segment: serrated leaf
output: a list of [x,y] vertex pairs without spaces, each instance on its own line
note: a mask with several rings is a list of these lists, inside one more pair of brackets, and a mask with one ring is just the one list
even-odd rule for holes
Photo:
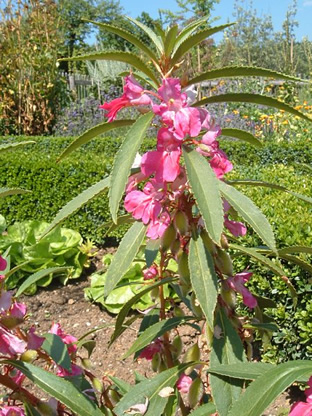
[[175,25],[171,26],[165,38],[164,47],[165,56],[169,57],[172,51],[175,44],[178,31],[178,25]]
[[31,191],[18,188],[0,188],[0,198],[3,197],[14,195],[21,194],[31,193]]
[[224,217],[223,207],[218,184],[220,182],[216,177],[208,161],[194,149],[191,149],[185,146],[183,149],[183,153],[185,161],[187,176],[199,209],[203,218],[207,230],[212,240],[218,244],[220,244],[221,233],[223,229]]
[[164,51],[163,43],[161,38],[151,29],[148,26],[141,22],[135,19],[128,16],[126,16],[126,18],[136,25],[142,30],[143,30],[150,39],[157,49],[160,55],[162,55]]
[[33,144],[37,142],[33,141],[22,141],[24,142],[13,143],[9,143],[0,145],[0,153],[3,153],[7,151],[14,150],[17,148],[30,144]]
[[210,36],[229,27],[233,25],[233,23],[228,23],[230,24],[226,24],[206,29],[199,31],[196,33],[188,37],[183,41],[174,54],[171,63],[172,66],[178,62],[183,56],[188,51],[195,46]]
[[125,39],[137,47],[143,52],[147,55],[156,63],[157,63],[157,57],[152,50],[137,37],[131,33],[121,27],[117,27],[109,24],[98,22],[96,22],[91,20],[83,19],[86,21],[90,23],[94,24],[103,29],[111,33],[113,33]]
[[244,323],[243,328],[249,328],[263,330],[273,332],[278,331],[279,328],[276,324],[272,323],[252,323],[250,324],[245,324]]
[[88,188],[81,193],[66,204],[56,215],[51,223],[43,233],[40,238],[42,238],[46,235],[58,225],[78,210],[84,205],[102,193],[108,188],[109,184],[109,178],[107,177]]
[[247,255],[258,261],[262,264],[267,267],[275,273],[276,275],[281,276],[285,276],[285,271],[269,259],[261,254],[256,251],[258,250],[251,248],[242,246],[235,244],[230,244],[230,248],[237,250],[242,253]]
[[174,46],[173,55],[174,55],[177,50],[184,41],[201,25],[206,22],[209,18],[208,14],[202,18],[190,23],[181,30],[176,39],[175,48]]
[[295,256],[294,256],[287,254],[282,254],[279,256],[283,259],[298,265],[299,266],[303,269],[312,274],[312,265],[303,260]]
[[269,370],[250,384],[245,391],[234,404],[230,412],[229,416],[261,416],[267,407],[288,387],[299,378],[312,373],[312,363],[309,361],[302,361],[296,360],[281,364]]
[[128,357],[132,354],[136,352],[141,350],[152,342],[156,338],[160,337],[166,332],[167,332],[181,324],[182,324],[190,320],[196,320],[196,318],[191,316],[186,316],[182,317],[178,317],[170,318],[166,320],[162,320],[153,325],[145,330],[136,340],[128,350],[122,357],[124,359]]
[[299,194],[290,190],[283,186],[263,181],[246,179],[248,180],[236,179],[238,180],[231,180],[225,181],[229,184],[236,185],[248,185],[257,187],[257,186],[280,190],[285,192],[299,199],[309,203],[312,204],[312,198],[309,197],[305,195]]
[[216,408],[214,404],[212,403],[207,403],[202,405],[190,413],[190,416],[208,416],[213,414],[216,412]]
[[95,52],[84,55],[68,58],[63,58],[58,61],[66,61],[101,60],[109,60],[122,62],[127,63],[140,71],[141,71],[155,82],[158,83],[158,81],[156,77],[149,67],[135,54],[130,52],[118,51],[104,51],[100,52]]
[[125,322],[124,321],[123,325],[118,327],[118,329],[115,329],[115,330],[111,337],[110,341],[109,346],[113,344],[113,342],[127,330],[139,317],[139,315],[135,314],[137,315],[134,315]]
[[84,394],[72,383],[64,379],[26,362],[11,360],[1,361],[13,366],[19,370],[36,385],[51,396],[58,400],[79,416],[103,416],[103,414],[94,402],[91,400]]
[[117,153],[114,163],[111,175],[109,198],[109,205],[111,214],[114,222],[116,223],[117,219],[117,213],[119,208],[119,204],[123,195],[126,185],[129,173],[133,164],[137,152],[145,136],[146,131],[149,126],[154,115],[154,113],[150,112],[139,117],[129,130],[122,144]]
[[219,181],[219,187],[221,192],[223,196],[229,203],[241,216],[255,231],[257,233],[267,246],[271,248],[276,253],[276,247],[274,235],[270,224],[267,219],[257,206],[246,196],[240,192],[236,189],[228,185],[221,181]]
[[[210,366],[213,368],[218,365],[223,364],[227,365],[245,362],[246,360],[243,346],[239,337],[226,315],[224,311],[221,310],[218,315],[217,324],[222,330],[221,336],[213,339],[213,346],[210,358]],[[242,381],[228,377],[222,377],[211,374],[210,383],[214,400],[219,416],[227,416],[230,408],[240,395],[242,386]]]
[[51,357],[56,364],[67,370],[71,370],[71,362],[67,347],[60,337],[58,335],[51,333],[46,333],[44,336],[45,340],[42,345],[42,349]]
[[195,407],[197,403],[199,403],[203,395],[204,391],[204,389],[202,381],[200,377],[196,377],[193,381],[190,387],[188,394],[188,399],[190,407],[193,408]]
[[41,270],[29,276],[21,285],[18,289],[15,295],[17,297],[19,296],[28,289],[31,285],[35,283],[44,277],[54,273],[65,273],[67,272],[69,268],[67,267],[51,267],[53,268],[49,268],[42,270]]
[[114,255],[111,263],[107,271],[105,287],[104,288],[104,296],[107,296],[115,287],[129,269],[131,264],[140,248],[145,236],[146,229],[145,225],[141,222],[135,222],[132,226],[127,232],[123,238],[116,253]]
[[188,81],[186,85],[191,85],[214,79],[234,77],[247,77],[251,76],[258,77],[264,77],[278,79],[294,81],[308,82],[309,81],[295,77],[278,72],[263,68],[258,67],[240,66],[228,66],[230,67],[225,67],[208,71]]
[[273,368],[273,364],[258,362],[257,363],[251,362],[243,362],[245,363],[240,363],[224,365],[217,365],[209,368],[208,372],[212,374],[216,374],[224,376],[246,380],[253,380],[264,374],[268,371]]
[[133,124],[136,120],[115,120],[111,122],[104,122],[93,127],[85,132],[74,140],[62,153],[57,160],[59,161],[67,156],[81,146],[87,143],[94,138],[102,134],[114,129],[129,126]]
[[[130,311],[133,304],[137,303],[140,298],[155,288],[165,284],[170,283],[176,280],[177,279],[171,278],[167,278],[150,285],[144,289],[135,294],[128,302],[126,302],[120,311],[117,317],[115,326],[115,330],[111,338],[115,341],[117,338],[115,334],[123,324],[123,323],[129,312]],[[112,343],[111,341],[109,345],[113,344]]]
[[280,255],[298,253],[303,253],[312,254],[312,247],[302,246],[289,246],[291,247],[286,247],[278,250],[278,254]]
[[217,302],[218,290],[218,278],[215,272],[214,263],[210,253],[207,251],[200,236],[197,240],[191,239],[190,243],[189,262],[190,274],[193,290],[207,320],[207,322],[213,332],[214,324],[214,313]]
[[230,93],[226,94],[223,94],[211,96],[197,102],[192,105],[196,107],[214,103],[232,102],[251,103],[266,106],[272,107],[290,113],[307,121],[312,122],[312,118],[311,118],[285,103],[271,97],[258,94],[240,93]]
[[240,140],[244,141],[254,146],[258,147],[262,147],[262,142],[252,134],[249,132],[240,129],[230,128],[223,128],[222,131],[222,136],[226,136],[233,137]]
[[161,397],[157,394],[165,387],[174,387],[177,381],[179,376],[191,364],[183,364],[164,371],[153,378],[140,383],[134,386],[121,400],[114,409],[115,414],[118,416],[124,416],[124,412],[132,406],[138,403],[144,403],[147,397],[149,400],[149,404],[147,412],[144,416],[161,416],[168,401],[168,397]]

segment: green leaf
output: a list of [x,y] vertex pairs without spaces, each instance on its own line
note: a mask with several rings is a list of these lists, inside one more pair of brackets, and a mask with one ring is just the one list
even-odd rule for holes
[[247,76],[264,77],[278,79],[288,80],[293,81],[303,81],[308,82],[307,80],[303,80],[299,78],[291,76],[278,72],[267,69],[257,67],[241,66],[231,66],[229,67],[225,67],[208,71],[188,81],[186,85],[191,85],[214,79],[234,77],[249,77]]
[[208,324],[212,331],[214,327],[214,313],[217,302],[218,290],[218,278],[215,272],[214,263],[210,253],[207,251],[200,236],[197,240],[191,239],[190,244],[189,261],[190,275],[191,281],[196,297],[199,302],[205,316],[207,320]]
[[118,51],[103,51],[101,52],[95,52],[84,55],[68,58],[63,58],[58,61],[70,61],[93,60],[110,60],[122,62],[127,63],[142,72],[151,79],[158,84],[158,80],[154,74],[146,64],[135,54],[130,52]]
[[200,26],[206,22],[209,18],[208,14],[202,18],[192,22],[185,26],[178,35],[176,39],[175,48],[174,46],[173,55],[174,55],[177,50],[184,41]]
[[250,248],[242,246],[235,244],[230,244],[230,248],[240,251],[240,252],[249,256],[256,260],[273,271],[276,275],[281,276],[285,276],[286,272],[281,268],[269,259],[256,251],[258,250],[254,248]]
[[54,218],[50,225],[45,229],[41,236],[42,239],[45,236],[58,225],[79,209],[88,202],[102,193],[108,188],[109,184],[109,178],[107,177],[95,184],[85,190],[66,204],[57,214]]
[[300,246],[289,246],[291,247],[286,247],[279,250],[278,249],[278,254],[280,255],[298,253],[303,253],[312,254],[312,247]]
[[226,24],[206,29],[199,31],[196,33],[190,36],[185,40],[183,41],[174,54],[171,63],[172,66],[178,62],[183,56],[188,51],[195,46],[210,36],[229,27],[233,25],[233,23],[228,23],[230,24]]
[[129,392],[132,386],[128,383],[123,380],[116,377],[110,376],[109,375],[110,380],[115,384],[123,395]]
[[115,120],[111,122],[104,122],[93,127],[85,132],[74,140],[62,153],[57,160],[59,161],[67,156],[81,146],[87,143],[94,138],[104,133],[114,129],[129,126],[133,124],[136,120]]
[[271,248],[276,253],[276,248],[274,235],[271,227],[267,219],[264,215],[259,209],[250,199],[240,192],[234,188],[228,185],[221,181],[219,181],[219,186],[220,190],[224,197],[229,203],[255,231],[262,239],[267,246]]
[[312,274],[312,265],[303,260],[295,256],[294,256],[287,254],[282,254],[279,256],[283,259],[298,265],[299,266],[303,269]]
[[272,107],[290,113],[307,121],[312,122],[312,118],[311,118],[292,107],[287,104],[276,99],[271,97],[258,94],[240,93],[229,93],[225,94],[215,95],[196,102],[192,106],[202,106],[207,104],[229,102],[235,102],[250,103]]
[[234,404],[230,412],[230,416],[261,416],[267,407],[286,389],[296,380],[301,377],[312,373],[312,363],[309,361],[302,361],[296,360],[281,364],[269,370],[262,375],[258,377],[255,381],[250,384],[246,390]]
[[126,18],[136,25],[142,30],[143,30],[150,39],[157,49],[160,55],[161,56],[164,52],[164,48],[162,40],[155,32],[146,25],[143,23],[135,19],[128,16],[126,16]]
[[96,22],[91,20],[83,19],[84,20],[90,23],[94,24],[103,29],[106,31],[113,33],[125,39],[137,47],[143,52],[147,55],[148,55],[156,64],[158,60],[157,57],[152,50],[137,37],[131,33],[121,27],[118,27],[104,23]]
[[46,333],[44,336],[45,340],[42,345],[42,349],[51,357],[56,364],[62,367],[67,370],[71,370],[71,362],[67,347],[59,336],[52,333]]
[[0,188],[0,197],[4,197],[13,195],[29,193],[32,191],[30,191],[18,188],[11,188],[13,189],[5,188]]
[[[119,329],[122,325],[128,314],[131,309],[132,305],[136,303],[141,297],[155,288],[165,284],[170,283],[176,280],[175,278],[167,278],[160,281],[154,283],[150,285],[144,289],[135,294],[129,301],[125,303],[118,315],[116,320],[115,329],[114,334],[113,332],[112,338],[114,341],[117,339],[115,335],[116,331],[119,331]],[[109,345],[113,344],[112,343],[111,341]]]
[[166,332],[167,332],[181,324],[182,324],[190,320],[196,320],[196,318],[191,316],[185,316],[183,317],[178,317],[170,318],[166,320],[162,320],[153,325],[144,331],[136,340],[129,349],[123,356],[122,358],[125,359],[134,353],[141,350],[152,342],[156,338],[162,336]]
[[283,186],[263,181],[246,179],[248,180],[236,179],[238,180],[230,180],[226,181],[226,183],[234,185],[248,185],[257,187],[257,186],[280,190],[285,192],[299,199],[309,203],[312,204],[312,198],[309,197],[305,195],[299,194],[290,190]]
[[19,296],[30,287],[30,286],[38,281],[44,277],[54,273],[64,273],[68,271],[68,267],[51,267],[53,268],[49,268],[42,270],[41,270],[29,276],[21,285],[18,289],[15,295],[17,297]]
[[149,401],[148,409],[144,416],[161,416],[166,405],[169,397],[164,398],[159,396],[159,392],[165,387],[174,387],[181,373],[193,363],[189,363],[187,364],[182,364],[164,371],[153,378],[140,383],[131,388],[131,389],[121,400],[114,409],[115,414],[118,416],[124,416],[126,411],[132,406],[141,403],[145,403],[147,397]]
[[233,137],[251,144],[252,145],[258,147],[262,147],[262,142],[252,134],[246,131],[240,129],[230,128],[223,128],[222,131],[222,136],[226,136]]
[[190,413],[190,416],[207,416],[211,415],[216,412],[216,408],[214,404],[212,403],[208,403],[201,405],[201,406]]
[[151,266],[155,260],[159,251],[160,243],[160,239],[155,240],[151,240],[151,239],[147,242],[145,250],[145,255],[146,265],[147,267],[151,267]]
[[24,407],[26,416],[41,416],[41,415],[38,411],[37,409],[32,406],[27,402],[24,402]]
[[[210,357],[210,366],[213,368],[221,364],[229,365],[247,361],[244,354],[244,349],[240,339],[236,331],[227,317],[224,311],[221,310],[218,315],[217,324],[222,331],[220,337],[214,337],[212,351]],[[220,416],[227,416],[230,408],[240,395],[242,386],[243,385],[241,381],[233,378],[211,375],[210,382],[213,396],[217,411]]]
[[0,145],[0,153],[4,153],[5,152],[13,149],[13,150],[20,147],[30,144],[32,144],[37,143],[34,141],[22,141],[24,142],[13,143],[9,143]]
[[103,416],[103,414],[94,402],[91,400],[76,387],[73,383],[26,362],[11,360],[6,360],[2,362],[13,366],[19,370],[29,379],[45,392],[58,400],[79,416]]
[[172,26],[171,26],[166,36],[164,44],[164,48],[165,56],[169,58],[172,51],[175,44],[178,31],[178,25],[174,25]]
[[188,180],[190,184],[200,212],[201,212],[206,228],[212,240],[218,244],[220,244],[221,233],[223,229],[224,216],[221,197],[219,191],[218,180],[215,175],[207,160],[194,149],[191,149],[185,146],[183,150]]
[[209,368],[208,371],[209,373],[213,374],[246,380],[253,380],[264,374],[269,370],[273,368],[273,364],[259,362],[255,363],[256,362],[248,362],[240,363],[240,362],[235,364],[221,365],[217,365]]
[[141,222],[135,222],[132,226],[127,232],[121,242],[117,251],[114,255],[111,263],[107,271],[105,287],[104,288],[104,296],[107,296],[115,287],[129,269],[133,260],[138,252],[143,241],[145,236],[146,229],[145,225]]
[[105,236],[109,234],[115,230],[120,226],[126,224],[130,224],[136,221],[132,216],[131,214],[127,214],[117,217],[116,225],[112,220],[101,225],[99,228],[104,228],[108,227],[108,228],[105,233]]
[[129,130],[120,148],[117,153],[111,175],[109,198],[110,211],[114,222],[116,223],[117,219],[117,213],[119,208],[119,204],[123,195],[127,181],[129,173],[133,164],[137,152],[145,136],[146,131],[150,124],[154,116],[154,112],[148,112],[147,114],[141,115]]

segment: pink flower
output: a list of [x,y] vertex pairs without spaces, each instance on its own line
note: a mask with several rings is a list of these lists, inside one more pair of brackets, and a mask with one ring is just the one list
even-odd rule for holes
[[57,376],[62,377],[74,376],[78,376],[82,374],[83,373],[83,369],[77,365],[73,363],[71,363],[71,371],[67,370],[60,366],[58,366]]
[[49,332],[53,334],[57,335],[61,338],[64,343],[68,345],[68,349],[69,355],[77,350],[77,346],[73,343],[77,342],[77,338],[71,335],[67,334],[64,333],[60,326],[60,324],[56,323],[57,324],[53,324]]
[[1,292],[0,301],[0,314],[1,314],[8,310],[11,306],[11,304],[13,293],[12,291],[3,291]]
[[0,407],[0,416],[25,416],[24,410],[21,408],[17,406],[2,406],[4,407]]
[[164,211],[163,211],[159,217],[149,223],[146,235],[150,238],[153,239],[157,239],[161,237],[170,224],[171,220],[171,218],[168,212]]
[[27,334],[27,339],[28,343],[27,344],[27,348],[31,350],[38,350],[42,345],[45,340],[46,339],[35,334],[35,328],[33,325],[29,330]]
[[138,220],[141,219],[144,224],[148,224],[150,220],[155,221],[160,213],[162,207],[160,202],[164,196],[163,183],[158,183],[152,178],[144,187],[143,191],[134,190],[130,192],[126,195],[125,202],[125,209],[129,212],[131,212],[134,218]]
[[311,416],[312,414],[312,377],[310,377],[308,383],[309,388],[307,388],[304,392],[304,393],[306,397],[306,402],[302,402],[302,401],[297,402],[292,406],[291,411],[288,416]]
[[124,92],[121,97],[115,99],[108,103],[105,103],[99,107],[109,112],[105,115],[107,116],[109,122],[113,121],[116,117],[118,112],[123,108],[129,106],[133,106],[150,105],[151,101],[150,97],[145,93],[143,88],[135,79],[132,75],[125,77]]
[[244,285],[250,278],[252,274],[253,273],[244,271],[244,272],[239,273],[232,277],[229,277],[226,282],[231,289],[241,294],[243,298],[243,303],[250,308],[255,308],[257,305],[257,301],[256,299],[251,293]]
[[147,176],[149,176],[155,173],[155,178],[157,182],[173,182],[176,178],[180,171],[180,167],[179,162],[181,154],[181,149],[171,151],[151,151],[144,154],[142,158],[141,167],[142,173]]
[[300,402],[296,402],[291,408],[291,410],[289,414],[289,416],[311,416],[312,414],[312,403]]
[[198,109],[190,107],[186,107],[177,112],[174,118],[174,136],[182,141],[187,134],[191,137],[196,137],[200,133],[202,126],[201,119],[201,115]]
[[10,371],[9,375],[12,380],[17,384],[18,384],[20,387],[26,376],[19,370],[14,369]]
[[246,227],[243,223],[230,220],[229,220],[227,215],[225,215],[224,218],[224,225],[235,237],[244,236],[245,236],[247,232],[247,228]]
[[153,359],[154,355],[162,351],[163,347],[163,345],[162,341],[158,338],[142,350],[139,356],[139,358],[145,358],[145,359],[150,361]]
[[20,339],[16,336],[7,330],[7,329],[0,325],[0,353],[4,354],[5,355],[14,356],[17,354],[21,354],[26,350],[26,346],[27,346],[26,342]]
[[233,167],[232,163],[228,160],[226,155],[223,151],[219,149],[217,152],[215,152],[212,158],[209,162],[217,177],[217,178],[221,179],[226,173],[230,172],[233,168]]
[[193,380],[192,379],[191,377],[186,375],[187,374],[182,373],[178,380],[176,384],[178,390],[182,393],[188,393]]
[[152,266],[147,269],[143,271],[144,280],[148,280],[153,279],[157,276],[158,276],[158,272],[156,267],[154,266]]
[[7,265],[7,261],[0,255],[0,270],[2,271],[6,269]]

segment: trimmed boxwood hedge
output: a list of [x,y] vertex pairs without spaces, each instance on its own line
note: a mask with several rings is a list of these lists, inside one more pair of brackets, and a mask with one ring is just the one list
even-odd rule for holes
[[[0,200],[0,213],[5,216],[9,224],[28,219],[34,219],[50,221],[62,206],[89,186],[97,182],[110,173],[114,156],[120,145],[122,139],[107,137],[94,139],[74,152],[68,157],[57,164],[57,158],[73,139],[58,137],[34,137],[35,144],[2,154],[2,162],[0,166],[0,187],[20,187],[31,190],[30,194],[11,196]],[[261,179],[283,184],[298,192],[311,193],[311,186],[304,188],[310,183],[309,172],[299,165],[300,161],[312,165],[312,142],[278,143],[269,142],[259,149],[244,143],[232,140],[222,140],[222,147],[233,162],[236,170],[229,177],[235,177]],[[245,188],[254,201],[260,205],[265,201],[262,208],[276,227],[278,240],[294,244],[297,237],[302,242],[299,236],[303,230],[306,238],[310,232],[310,228],[303,229],[302,219],[307,224],[312,214],[307,204],[299,203],[293,198],[275,191],[257,188],[255,189]],[[102,195],[81,209],[66,221],[66,226],[76,229],[85,237],[92,238],[97,244],[105,244],[103,229],[98,227],[109,220],[107,195]],[[29,137],[9,138],[0,138],[0,143],[29,140]],[[155,140],[149,139],[144,142],[142,153],[155,144]],[[292,218],[299,208],[300,220],[296,226],[296,221]],[[122,237],[124,230],[120,230],[113,235]],[[296,228],[295,232],[289,233],[289,226]],[[281,225],[286,219],[286,226]]]

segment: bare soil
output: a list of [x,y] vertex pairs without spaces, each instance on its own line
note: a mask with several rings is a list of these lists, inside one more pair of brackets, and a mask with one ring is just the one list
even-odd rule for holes
[[[102,267],[101,260],[103,250],[97,256],[90,269],[80,279],[71,281],[67,286],[57,283],[52,284],[49,288],[41,289],[33,296],[24,296],[21,300],[28,304],[29,324],[34,324],[37,328],[37,333],[44,334],[51,328],[52,323],[60,323],[63,331],[79,338],[91,329],[105,325],[107,326],[88,337],[96,340],[96,347],[92,354],[93,374],[100,378],[104,376],[115,376],[133,384],[136,371],[148,377],[154,374],[150,368],[150,363],[144,359],[135,361],[131,358],[124,360],[120,358],[127,351],[135,339],[136,333],[139,327],[139,320],[135,321],[128,330],[121,335],[109,349],[108,346],[114,328],[115,316],[108,313],[96,304],[92,304],[84,298],[84,293],[83,289],[89,286],[89,275],[93,271]],[[262,416],[284,416],[288,415],[291,404],[300,397],[300,391],[296,386],[281,395]],[[197,335],[194,329],[186,327],[181,333],[183,342],[187,345],[192,343],[192,339]]]

